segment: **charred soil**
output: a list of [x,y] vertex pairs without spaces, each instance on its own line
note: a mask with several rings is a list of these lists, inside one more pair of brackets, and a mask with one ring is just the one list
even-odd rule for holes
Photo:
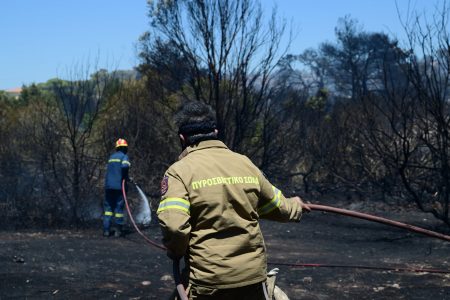
[[[261,222],[269,256],[269,268],[280,268],[277,278],[277,285],[293,299],[450,299],[450,243],[444,241],[380,224],[322,212],[313,212],[304,216],[299,224],[283,224],[265,221]],[[152,247],[130,228],[129,232],[122,238],[104,237],[98,228],[74,231],[67,230],[25,231],[0,231],[0,299],[165,299],[173,292],[174,284],[171,272],[171,262],[160,249]],[[392,211],[387,205],[371,205],[361,204],[351,207],[343,207],[365,212],[449,234],[448,228],[441,225],[429,215],[412,210]],[[159,242],[161,238],[159,229],[155,224],[143,230],[147,237]],[[426,269],[443,270],[449,273],[415,272],[413,270]],[[326,266],[306,267],[301,264],[317,264]]]

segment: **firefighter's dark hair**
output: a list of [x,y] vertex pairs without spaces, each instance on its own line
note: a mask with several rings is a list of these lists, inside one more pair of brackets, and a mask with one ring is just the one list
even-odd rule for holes
[[215,131],[216,127],[216,116],[214,111],[211,106],[199,101],[191,101],[183,104],[174,116],[174,121],[178,128],[178,133],[183,135],[187,140],[187,144],[190,145],[195,144],[201,141],[206,140],[217,139],[217,135]]

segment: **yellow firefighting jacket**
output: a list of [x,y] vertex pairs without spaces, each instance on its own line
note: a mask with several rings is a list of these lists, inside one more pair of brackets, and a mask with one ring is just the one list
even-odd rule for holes
[[229,150],[220,140],[202,141],[197,145],[189,147],[182,153],[183,157],[167,169],[161,184],[162,198],[157,212],[163,236],[163,243],[173,255],[180,257],[185,256],[189,267],[189,281],[196,285],[222,289],[239,287],[261,282],[266,280],[267,263],[265,245],[258,221],[259,217],[283,222],[300,220],[302,207],[297,200],[285,198],[282,193],[267,180],[259,169],[245,156]]

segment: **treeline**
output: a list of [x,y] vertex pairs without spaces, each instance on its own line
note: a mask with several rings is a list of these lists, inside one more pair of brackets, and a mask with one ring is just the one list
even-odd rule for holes
[[111,72],[96,70],[91,76],[85,69],[73,70],[72,80],[53,79],[44,84],[25,86],[18,101],[0,93],[0,180],[0,205],[3,222],[17,226],[44,225],[77,225],[101,215],[105,162],[116,139],[123,136],[129,143],[133,177],[157,204],[161,176],[167,167],[176,160],[180,147],[171,115],[183,101],[195,99],[209,103],[216,109],[220,136],[231,149],[246,154],[288,195],[299,194],[313,200],[313,195],[336,193],[355,194],[368,199],[396,203],[412,203],[449,225],[450,173],[449,147],[450,139],[450,42],[447,1],[437,9],[432,21],[411,15],[404,27],[407,38],[402,44],[386,33],[365,32],[357,21],[347,17],[340,20],[336,28],[336,39],[295,55],[280,47],[288,36],[288,26],[273,12],[267,23],[257,0],[201,1],[149,1],[150,28],[138,41],[140,63],[134,72]]

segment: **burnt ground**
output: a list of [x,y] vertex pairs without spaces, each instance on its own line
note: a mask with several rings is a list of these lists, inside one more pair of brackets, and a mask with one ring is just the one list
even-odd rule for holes
[[[269,254],[269,268],[277,267],[281,270],[277,277],[277,284],[293,299],[450,299],[450,242],[444,241],[380,224],[321,212],[313,212],[304,216],[300,223],[281,224],[263,221],[262,226]],[[100,229],[31,231],[0,231],[0,299],[166,299],[173,289],[170,261],[161,250],[150,246],[136,233],[131,230],[124,238],[102,238]],[[361,204],[349,207],[360,211],[367,212],[449,234],[449,230],[429,215],[412,210],[393,211],[386,206]],[[418,269],[423,268],[445,270],[449,272],[442,274],[435,273],[369,269],[345,267],[358,266]],[[277,265],[272,263],[291,264],[316,263],[320,264],[343,265],[340,267],[300,267]],[[155,224],[144,231],[149,238],[160,241],[159,228]]]

